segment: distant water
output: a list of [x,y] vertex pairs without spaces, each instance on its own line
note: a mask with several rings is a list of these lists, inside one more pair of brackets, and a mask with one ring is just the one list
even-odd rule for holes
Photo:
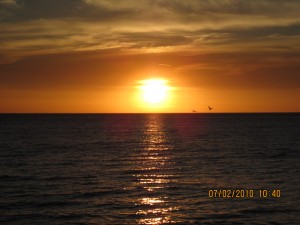
[[[232,224],[236,225],[249,224],[300,224],[300,114],[90,114],[74,115],[70,114],[54,115],[3,115],[0,119],[0,224],[18,225],[31,224],[100,224]],[[254,197],[243,198],[210,196],[214,190],[247,190],[254,190]],[[259,190],[267,190],[268,197],[258,197]]]

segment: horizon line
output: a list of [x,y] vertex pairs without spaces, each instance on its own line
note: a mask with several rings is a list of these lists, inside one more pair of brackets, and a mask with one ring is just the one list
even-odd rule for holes
[[295,114],[300,113],[300,111],[286,111],[280,112],[276,111],[270,112],[272,111],[268,112],[0,112],[0,115],[9,114]]

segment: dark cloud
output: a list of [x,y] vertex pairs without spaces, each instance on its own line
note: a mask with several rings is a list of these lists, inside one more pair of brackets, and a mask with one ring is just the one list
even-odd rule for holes
[[0,31],[0,64],[36,55],[82,51],[88,52],[98,50],[122,49],[130,54],[130,50],[136,50],[143,51],[148,49],[161,51],[165,47],[170,51],[178,52],[182,51],[205,52],[237,52],[270,50],[274,51],[299,53],[300,49],[299,41],[300,31],[300,2],[295,0],[212,0],[201,1],[197,0],[143,0],[139,1],[129,0],[123,1],[103,0],[0,0]]
[[287,36],[296,36],[300,35],[300,24],[291,24],[293,25],[285,26],[273,26],[263,27],[259,27],[248,29],[247,28],[243,29],[235,29],[237,30],[232,29],[227,30],[227,32],[229,32],[242,39],[249,37],[268,37],[276,35]]
[[168,0],[164,1],[158,1],[158,4],[162,7],[164,7],[170,10],[180,14],[190,14],[213,13],[236,13],[241,14],[248,13],[250,10],[250,5],[249,1],[245,0],[245,1],[234,0],[226,1],[217,1],[213,0],[203,1],[194,1],[196,0],[189,1],[171,0]]
[[298,0],[288,0],[290,1],[282,0],[201,0],[191,0],[187,1],[177,0],[157,0],[157,4],[170,10],[177,13],[185,15],[192,14],[200,14],[204,13],[207,14],[211,13],[222,14],[241,14],[245,15],[260,14],[287,14],[287,11],[296,13],[300,6]]
[[14,16],[14,15],[17,11],[18,8],[14,2],[0,1],[0,22],[3,21],[7,21],[11,20]]
[[[251,44],[256,45],[261,42],[265,42],[265,46],[269,47],[270,49],[285,50],[291,50],[296,47],[299,48],[299,46],[294,46],[295,42],[289,39],[297,38],[300,34],[300,24],[295,24],[288,26],[278,26],[243,28],[229,28],[209,29],[205,29],[190,31],[181,32],[181,34],[195,41],[197,45],[212,45],[217,46],[224,45],[222,46],[235,45],[240,47],[238,48],[242,48],[246,44]],[[279,40],[282,44],[273,43],[273,41]],[[283,39],[288,38],[288,40]]]
[[134,32],[130,33],[122,33],[118,35],[115,37],[119,42],[132,43],[131,49],[132,48],[143,48],[160,47],[175,46],[186,45],[191,44],[193,40],[190,38],[186,37],[182,35],[169,33],[165,32],[138,32],[132,33]]
[[300,5],[298,0],[291,0],[287,1],[283,0],[210,0],[203,1],[195,0],[146,0],[134,1],[130,0],[124,1],[102,0],[16,0],[6,1],[2,0],[0,3],[0,20],[8,22],[41,19],[49,19],[72,18],[94,20],[116,20],[120,19],[133,20],[140,19],[152,21],[160,21],[164,20],[171,21],[175,19],[184,21],[189,20],[200,20],[204,21],[217,20],[219,19],[213,15],[245,15],[283,16],[287,17],[299,15]]
[[76,14],[80,14],[80,12],[85,10],[86,6],[87,5],[83,4],[81,0],[62,0],[64,1],[56,0],[48,0],[44,1],[34,0],[17,0],[17,4],[20,6],[19,11],[16,15],[16,19],[22,20],[31,19],[57,18],[66,17],[72,17],[76,15]]
[[44,19],[60,19],[67,18],[88,19],[92,19],[96,20],[101,19],[106,19],[104,20],[121,18],[130,13],[130,10],[114,9],[109,9],[99,5],[96,7],[82,0],[20,0],[15,1],[16,4],[8,4],[4,2],[0,2],[0,6],[2,9],[0,12],[0,21],[5,22],[14,22],[35,20]]

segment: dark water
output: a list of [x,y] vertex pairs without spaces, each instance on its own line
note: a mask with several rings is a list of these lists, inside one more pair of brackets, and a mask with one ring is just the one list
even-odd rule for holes
[[[0,224],[300,224],[300,114],[116,114],[66,115],[0,115]],[[210,190],[254,190],[254,197],[209,197]],[[267,190],[268,197],[259,197],[259,189]]]

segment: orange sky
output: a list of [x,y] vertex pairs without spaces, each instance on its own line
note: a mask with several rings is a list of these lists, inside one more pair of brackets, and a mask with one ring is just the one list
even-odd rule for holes
[[[171,1],[129,0],[119,1],[97,0],[47,0],[43,1],[23,0],[1,0],[0,5],[0,113],[44,112],[111,113],[136,112],[190,112],[194,109],[200,112],[208,112],[208,104],[214,108],[212,112],[300,112],[300,12],[300,2],[279,0],[241,1],[236,0],[220,1],[183,1],[175,0]],[[138,87],[140,81],[151,78],[162,78],[167,80],[170,86],[169,99],[158,106],[150,105],[144,102]]]

